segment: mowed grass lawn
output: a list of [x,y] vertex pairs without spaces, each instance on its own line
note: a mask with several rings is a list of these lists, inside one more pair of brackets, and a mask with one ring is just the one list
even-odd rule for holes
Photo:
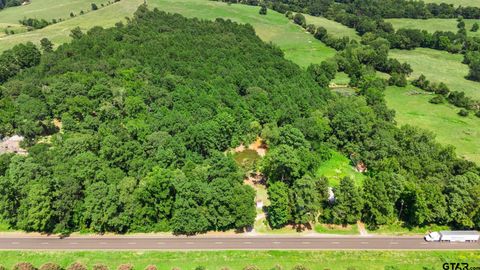
[[[385,19],[392,24],[395,29],[405,28],[425,30],[431,33],[438,31],[450,31],[455,33],[458,31],[457,24],[458,23],[456,19],[438,19],[436,18],[424,20],[420,19],[397,18],[393,19]],[[466,25],[467,35],[473,37],[480,37],[480,31],[475,32],[471,32],[470,30],[473,24],[476,22],[480,24],[480,20],[470,19],[465,19],[464,21]]]
[[[476,266],[480,265],[480,251],[474,251],[346,251],[221,251],[199,252],[104,252],[66,252],[0,251],[1,263],[9,269],[16,263],[20,261],[31,262],[37,267],[46,262],[56,262],[65,267],[75,261],[87,264],[90,269],[96,263],[106,264],[111,269],[115,269],[121,263],[132,263],[138,270],[143,269],[150,264],[154,264],[161,270],[168,270],[174,267],[184,270],[191,270],[198,266],[204,266],[207,270],[227,268],[234,270],[239,270],[249,265],[255,265],[264,270],[270,269],[276,265],[281,265],[284,269],[289,270],[296,265],[301,264],[312,270],[322,270],[326,269],[337,270],[353,269],[358,270],[373,270],[396,269],[408,270],[419,269],[442,269],[442,265],[446,262],[466,262]],[[388,268],[395,265],[397,268]]]
[[349,159],[336,151],[332,151],[332,155],[330,159],[322,163],[316,172],[316,177],[326,177],[329,181],[329,186],[334,187],[338,186],[342,178],[349,177],[353,179],[358,186],[362,186],[365,176],[361,173],[357,172],[351,164]]
[[386,91],[386,99],[388,107],[396,109],[396,120],[400,125],[407,124],[420,127],[436,134],[437,141],[445,145],[447,144],[454,145],[458,155],[472,161],[480,163],[480,119],[472,115],[465,117],[461,117],[457,115],[459,109],[451,105],[444,104],[442,105],[436,105],[428,102],[433,96],[428,94],[422,95],[410,95],[409,91],[413,90],[418,91],[422,90],[411,86],[405,88],[393,87],[388,87]]
[[[230,5],[224,3],[205,0],[152,0],[147,2],[150,8],[156,7],[167,12],[178,13],[188,17],[194,17],[211,20],[218,18],[227,18],[240,23],[248,23],[252,25],[261,39],[267,42],[272,42],[281,48],[285,53],[286,58],[291,60],[303,67],[307,67],[311,63],[319,63],[325,59],[334,56],[335,51],[317,40],[303,29],[291,22],[282,14],[269,10],[266,16],[258,15],[259,8],[240,4]],[[31,41],[38,44],[41,38],[46,37],[53,41],[56,45],[69,41],[70,30],[78,26],[84,31],[94,26],[111,27],[117,22],[123,20],[126,16],[131,17],[139,5],[143,3],[143,0],[123,0],[96,11],[85,14],[39,30],[7,36],[0,38],[0,51],[10,48],[16,44]],[[16,13],[16,17],[23,17],[23,9],[30,6],[14,8],[12,18]],[[43,10],[38,6],[38,16],[32,11],[31,15],[43,19]],[[49,6],[64,2],[59,0],[49,0]],[[70,7],[63,10],[69,14]],[[38,1],[42,4],[42,0],[32,0],[33,2]]]
[[453,91],[464,91],[466,95],[476,99],[480,99],[480,83],[465,79],[469,72],[468,65],[462,64],[463,56],[460,54],[453,54],[443,51],[424,48],[418,48],[414,50],[391,50],[390,57],[395,58],[402,62],[406,62],[410,64],[413,70],[413,72],[409,79],[414,79],[423,74],[432,82],[444,82]]

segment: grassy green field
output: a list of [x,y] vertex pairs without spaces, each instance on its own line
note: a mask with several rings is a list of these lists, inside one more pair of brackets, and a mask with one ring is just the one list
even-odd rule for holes
[[334,187],[338,186],[341,179],[347,176],[353,178],[358,185],[362,184],[365,176],[362,174],[356,171],[350,163],[350,160],[346,157],[339,153],[334,151],[331,158],[327,161],[321,164],[319,168],[316,173],[317,176],[324,176],[328,178],[330,186]]
[[[270,10],[266,16],[258,15],[258,7],[242,5],[229,5],[225,3],[205,0],[153,0],[148,2],[151,8],[156,7],[162,10],[174,13],[179,13],[187,17],[195,17],[212,20],[219,17],[226,18],[242,23],[248,23],[252,25],[261,39],[267,42],[272,42],[281,48],[285,53],[286,58],[291,60],[303,67],[307,67],[311,63],[319,63],[325,59],[333,56],[336,52],[317,40],[311,35],[298,26],[289,21],[284,15]],[[60,44],[69,40],[68,36],[72,28],[79,26],[83,31],[97,25],[109,28],[126,16],[131,16],[138,6],[144,2],[140,0],[123,0],[105,8],[38,30],[7,36],[0,38],[0,51],[7,49],[16,44],[31,41],[38,44],[41,38],[46,37],[56,44]],[[23,8],[37,7],[38,16],[32,8],[31,15],[42,19],[44,10],[32,4],[28,6],[12,9],[12,18],[23,16]],[[58,13],[65,12],[69,14],[71,7],[66,7]],[[59,2],[58,0],[48,0]]]
[[439,4],[442,3],[453,4],[454,6],[458,6],[460,5],[465,7],[468,6],[480,7],[480,0],[426,0],[423,2],[428,3],[435,3]]
[[38,267],[45,262],[56,262],[64,267],[76,261],[84,263],[91,267],[97,263],[102,263],[114,270],[121,263],[130,263],[134,265],[136,270],[143,269],[150,264],[155,264],[160,270],[175,269],[191,270],[198,266],[203,266],[207,269],[223,269],[227,267],[233,270],[239,270],[249,265],[257,265],[259,269],[266,270],[278,265],[287,270],[299,264],[303,265],[312,270],[322,270],[326,269],[337,270],[353,269],[358,270],[383,270],[393,266],[398,267],[393,269],[411,270],[418,269],[441,269],[444,262],[466,262],[476,266],[480,264],[480,251],[474,251],[347,251],[221,251],[199,252],[111,252],[39,252],[27,251],[23,252],[11,251],[1,251],[0,256],[5,267],[10,268],[17,262],[22,261],[30,262]]
[[18,23],[19,20],[25,18],[32,18],[45,19],[49,21],[53,19],[66,19],[70,18],[70,11],[78,15],[82,9],[84,12],[91,11],[91,3],[96,3],[99,8],[101,8],[101,4],[106,4],[109,0],[70,0],[66,1],[50,0],[32,0],[31,4],[23,6],[13,7],[0,11],[0,23]]
[[435,105],[428,102],[432,95],[427,94],[423,95],[409,95],[410,90],[422,91],[412,86],[405,87],[407,88],[389,87],[386,91],[386,97],[387,105],[391,108],[395,108],[396,112],[396,119],[399,124],[408,124],[430,130],[436,134],[437,141],[443,144],[450,144],[456,147],[457,154],[467,159],[480,163],[480,124],[480,119],[472,115],[465,117],[461,117],[457,115],[459,109],[451,105],[444,104],[442,105]]
[[409,79],[415,79],[421,74],[425,75],[427,79],[433,82],[443,82],[447,84],[451,90],[460,91],[464,91],[469,96],[475,99],[480,99],[480,83],[465,79],[465,77],[468,73],[468,66],[461,63],[463,59],[463,56],[459,54],[452,54],[442,51],[424,48],[418,48],[414,50],[391,50],[390,56],[397,59],[402,62],[406,62],[410,64],[413,70],[413,72]]
[[[124,0],[101,9],[94,12],[90,12],[62,22],[48,26],[42,29],[13,35],[5,36],[0,39],[0,51],[10,48],[16,44],[23,43],[30,41],[39,44],[39,41],[44,37],[48,38],[57,45],[66,42],[70,40],[69,36],[71,29],[72,29],[78,26],[83,30],[87,30],[94,26],[101,25],[99,26],[108,27],[112,26],[117,22],[121,20],[126,16],[131,16],[137,8],[144,1],[140,0]],[[23,13],[22,8],[26,8],[33,4],[33,3],[28,6],[24,6],[13,9],[18,12],[20,17]],[[37,11],[42,14],[43,10],[41,5]],[[69,15],[69,9],[64,10]],[[1,11],[0,14],[9,10],[7,8],[5,11]],[[56,3],[61,3],[61,1],[55,0]],[[42,18],[39,14],[37,18]],[[31,0],[34,2],[39,0]],[[33,10],[31,14],[35,13]]]
[[[458,29],[456,19],[436,19],[438,18],[424,20],[420,19],[413,19],[403,18],[399,19],[387,19],[387,21],[391,23],[395,29],[406,28],[425,30],[432,33],[436,31],[450,31],[456,33]],[[469,31],[474,23],[475,22],[480,23],[480,20],[468,19],[464,19],[465,22],[468,36],[476,37],[480,37],[480,31],[474,32]]]
[[346,36],[350,38],[351,39],[360,40],[361,38],[360,37],[353,28],[350,28],[343,25],[334,21],[327,19],[323,17],[312,16],[307,14],[304,14],[305,18],[306,18],[307,24],[313,24],[318,27],[321,26],[327,29],[328,33],[332,34],[335,37],[340,38]]

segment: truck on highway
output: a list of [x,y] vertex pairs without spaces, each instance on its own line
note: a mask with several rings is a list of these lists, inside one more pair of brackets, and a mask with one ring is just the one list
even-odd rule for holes
[[475,242],[479,241],[480,235],[479,231],[475,231],[471,230],[472,231],[446,231],[432,232],[428,234],[424,237],[426,241],[431,242]]

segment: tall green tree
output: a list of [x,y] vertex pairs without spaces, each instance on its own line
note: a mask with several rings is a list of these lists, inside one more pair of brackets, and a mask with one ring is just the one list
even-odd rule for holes
[[268,211],[267,218],[271,227],[274,228],[280,228],[290,222],[292,218],[291,213],[291,205],[289,200],[290,196],[288,187],[285,183],[281,182],[275,182],[269,185],[267,191],[270,202],[270,206],[268,207]]
[[335,202],[334,201],[332,216],[333,214],[333,221],[338,224],[352,224],[356,222],[361,218],[361,211],[363,207],[363,200],[361,194],[359,190],[356,186],[352,178],[348,177],[344,177],[340,182],[339,187],[334,190]]

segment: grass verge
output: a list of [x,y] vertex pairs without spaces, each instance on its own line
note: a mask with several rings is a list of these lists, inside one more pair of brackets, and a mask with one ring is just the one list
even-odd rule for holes
[[[276,265],[280,265],[285,269],[290,269],[296,265],[301,264],[312,270],[322,270],[326,269],[337,270],[344,269],[369,270],[398,269],[406,270],[421,269],[441,269],[444,262],[467,262],[473,265],[478,265],[480,261],[480,252],[476,251],[351,251],[222,251],[200,252],[33,252],[1,251],[0,256],[5,267],[10,268],[17,262],[22,261],[31,262],[37,267],[46,262],[55,262],[64,267],[76,261],[84,263],[90,268],[97,263],[105,263],[110,269],[114,269],[121,263],[132,263],[136,269],[144,269],[148,264],[153,264],[162,270],[172,269],[172,267],[183,269],[193,269],[198,266],[203,266],[207,269],[220,269],[227,267],[232,270],[241,269],[248,265],[255,265],[262,269],[270,269]],[[397,268],[388,268],[393,266]]]
[[315,230],[317,233],[328,234],[352,235],[358,235],[359,233],[358,227],[356,224],[350,225],[345,226],[347,227],[342,227],[341,225],[323,224],[316,224],[315,226]]

